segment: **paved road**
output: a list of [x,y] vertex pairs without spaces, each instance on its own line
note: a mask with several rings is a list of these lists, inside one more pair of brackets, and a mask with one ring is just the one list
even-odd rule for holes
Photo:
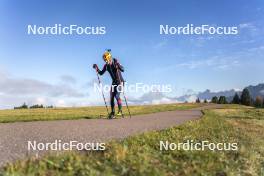
[[5,123],[0,125],[0,166],[7,162],[17,160],[15,159],[20,159],[29,155],[39,154],[36,152],[28,151],[27,146],[29,141],[34,141],[47,143],[48,142],[53,142],[56,140],[62,140],[63,142],[76,141],[84,143],[87,142],[105,142],[111,139],[121,139],[131,135],[133,135],[147,131],[158,130],[178,125],[190,120],[198,119],[202,116],[201,109],[208,108],[216,108],[208,105],[208,107],[198,108],[190,110],[182,111],[161,112],[159,113],[144,115],[139,115],[136,117],[121,119],[109,120],[105,119],[73,120],[47,121],[27,122]]

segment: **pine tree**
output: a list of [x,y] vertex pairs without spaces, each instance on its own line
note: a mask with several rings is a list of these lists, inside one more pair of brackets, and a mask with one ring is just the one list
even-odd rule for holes
[[240,104],[240,99],[238,94],[236,92],[235,94],[232,101],[233,104]]
[[212,97],[212,98],[211,102],[214,103],[218,103],[218,98],[219,97],[216,96]]
[[225,96],[220,96],[218,102],[218,104],[227,104],[227,101]]
[[248,89],[246,88],[244,89],[243,89],[241,97],[241,104],[243,105],[250,106],[251,104],[251,97]]
[[28,107],[25,102],[24,102],[22,106],[21,105],[21,109],[28,109]]
[[200,99],[198,97],[196,100],[196,103],[200,103]]

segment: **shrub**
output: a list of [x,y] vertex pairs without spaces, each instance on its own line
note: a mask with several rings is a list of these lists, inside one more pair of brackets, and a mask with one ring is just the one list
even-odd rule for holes
[[261,96],[257,96],[254,104],[256,106],[254,107],[261,108],[263,104],[263,98]]

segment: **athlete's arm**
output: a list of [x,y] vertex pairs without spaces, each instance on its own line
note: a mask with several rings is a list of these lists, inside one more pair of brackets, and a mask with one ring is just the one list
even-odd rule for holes
[[101,71],[97,66],[97,72],[100,74],[98,75],[103,75],[105,73],[106,69],[106,63]]
[[118,69],[122,72],[124,72],[124,67],[119,63],[117,59],[114,59],[115,64],[116,64]]

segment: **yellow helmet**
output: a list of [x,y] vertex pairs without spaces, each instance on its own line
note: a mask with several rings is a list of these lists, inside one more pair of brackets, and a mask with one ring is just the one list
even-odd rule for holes
[[103,60],[107,63],[110,63],[112,59],[112,57],[110,51],[109,50],[105,52],[104,52],[103,56]]

